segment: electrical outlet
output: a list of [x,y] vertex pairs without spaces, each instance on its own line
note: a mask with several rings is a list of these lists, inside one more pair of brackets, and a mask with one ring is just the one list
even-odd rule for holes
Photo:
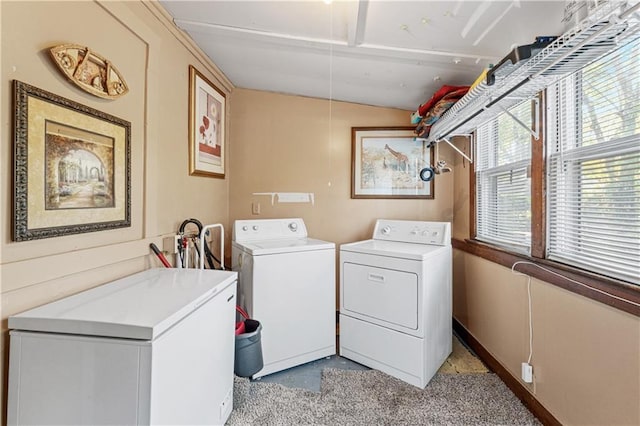
[[170,237],[165,237],[163,240],[163,252],[167,254],[175,254],[178,252],[177,247],[178,247],[178,243],[179,235],[175,235]]
[[252,214],[255,215],[259,215],[261,211],[261,207],[259,202],[253,202],[252,205]]
[[533,369],[531,365],[523,361],[522,366],[522,376],[521,374],[522,380],[526,383],[532,383],[533,381]]

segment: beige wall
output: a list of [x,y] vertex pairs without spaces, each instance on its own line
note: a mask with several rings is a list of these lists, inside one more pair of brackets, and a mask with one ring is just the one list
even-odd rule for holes
[[[405,126],[409,112],[238,89],[228,96],[228,179],[188,176],[187,125],[188,64],[192,64],[229,94],[233,86],[196,52],[192,53],[170,25],[158,18],[155,7],[136,2],[0,2],[1,40],[0,79],[0,171],[3,183],[0,189],[0,296],[2,305],[1,376],[6,382],[7,354],[7,316],[158,264],[147,248],[150,242],[161,244],[163,236],[173,235],[182,220],[194,216],[205,223],[222,222],[229,228],[236,218],[303,217],[312,236],[341,244],[369,237],[376,218],[454,221],[454,236],[464,239],[468,234],[468,166],[444,146],[440,154],[450,162],[456,160],[455,172],[436,178],[436,200],[351,200],[351,126]],[[11,83],[14,78],[132,122],[132,227],[124,229],[18,243],[11,241],[12,207],[12,124]],[[638,403],[640,399],[639,378],[640,322],[637,318],[536,280],[532,284],[533,301],[535,382],[530,391],[560,420],[568,424],[640,424]],[[526,290],[524,279],[491,262],[457,251],[454,258],[454,312],[457,319],[516,377],[528,354],[528,336]],[[129,84],[131,92],[121,99],[109,102],[84,93],[63,78],[49,61],[45,48],[65,42],[84,43],[114,62]],[[269,198],[252,196],[253,192],[276,191],[314,192],[316,204],[271,205]],[[251,215],[251,202],[260,202],[261,215]]]
[[[0,189],[0,279],[2,306],[2,383],[6,383],[8,332],[6,318],[10,315],[147,268],[161,266],[148,247],[152,241],[162,247],[162,236],[174,234],[182,220],[193,216],[205,223],[228,222],[228,180],[189,176],[187,132],[188,100],[188,65],[192,64],[223,90],[230,92],[232,87],[226,78],[218,73],[213,64],[187,49],[188,43],[176,36],[170,25],[158,18],[156,6],[138,2],[14,2],[0,1],[1,34],[0,89],[1,114],[0,141],[0,170],[2,182]],[[131,122],[131,227],[122,229],[16,243],[12,241],[12,83],[16,79]],[[113,62],[128,83],[131,92],[116,100],[104,100],[84,92],[65,79],[49,59],[47,48],[61,43],[77,43],[88,46]]]
[[[561,422],[568,425],[640,425],[640,318],[535,279],[531,283],[532,304],[534,384],[524,384],[547,409]],[[454,316],[515,378],[520,378],[521,363],[526,362],[529,355],[529,330],[527,284],[525,277],[513,274],[510,269],[456,249],[454,253]],[[469,234],[469,204],[468,163],[465,169],[459,160],[455,167],[454,238],[465,239]]]
[[[234,91],[231,124],[229,226],[237,219],[252,219],[294,217],[302,217],[311,237],[336,243],[336,262],[339,261],[339,244],[371,238],[374,224],[377,218],[440,221],[451,221],[453,217],[451,187],[454,178],[451,173],[438,176],[435,182],[435,200],[399,199],[351,199],[351,128],[375,126],[409,126],[409,111],[382,108],[332,101],[238,89]],[[314,203],[272,204],[269,196],[251,195],[259,192],[310,192],[314,194]],[[336,268],[336,306],[339,306],[339,268]],[[444,147],[440,152],[441,158],[450,161],[450,150]],[[251,214],[253,203],[260,203],[260,215]]]
[[[292,217],[303,217],[310,236],[339,244],[370,238],[376,218],[418,220],[451,221],[453,217],[451,187],[453,183],[453,173],[439,175],[435,181],[435,200],[397,199],[351,199],[351,128],[373,126],[408,126],[410,112],[332,101],[315,99],[248,90],[236,89],[232,95],[230,163],[230,223],[237,219]],[[311,192],[315,194],[315,204],[272,204],[269,197],[251,195],[258,192]],[[252,203],[260,203],[261,215],[252,215]],[[442,158],[451,161],[449,149],[443,148],[440,153]]]

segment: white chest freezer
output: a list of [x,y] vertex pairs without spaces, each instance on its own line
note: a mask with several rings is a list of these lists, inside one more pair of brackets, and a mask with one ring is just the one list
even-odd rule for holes
[[124,424],[224,424],[232,410],[233,390],[234,334],[237,272],[189,269],[151,269],[10,317],[10,356],[7,424],[119,425]]

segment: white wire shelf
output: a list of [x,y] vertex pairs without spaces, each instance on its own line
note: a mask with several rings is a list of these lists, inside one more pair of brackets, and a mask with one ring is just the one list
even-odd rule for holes
[[432,127],[427,142],[436,142],[455,135],[469,134],[479,126],[500,114],[504,110],[526,99],[534,97],[541,91],[563,77],[579,70],[610,52],[614,49],[640,37],[640,0],[634,0],[625,2],[611,1],[605,3],[594,11],[578,25],[558,38],[523,64],[514,64],[510,73],[502,72],[496,76],[495,83],[490,86],[484,81],[470,91],[450,108]]

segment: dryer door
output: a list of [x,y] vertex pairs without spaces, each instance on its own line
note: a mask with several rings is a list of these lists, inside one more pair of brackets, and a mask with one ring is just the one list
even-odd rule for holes
[[343,265],[343,308],[359,316],[373,318],[393,325],[413,330],[418,330],[418,277],[415,273],[346,262]]

